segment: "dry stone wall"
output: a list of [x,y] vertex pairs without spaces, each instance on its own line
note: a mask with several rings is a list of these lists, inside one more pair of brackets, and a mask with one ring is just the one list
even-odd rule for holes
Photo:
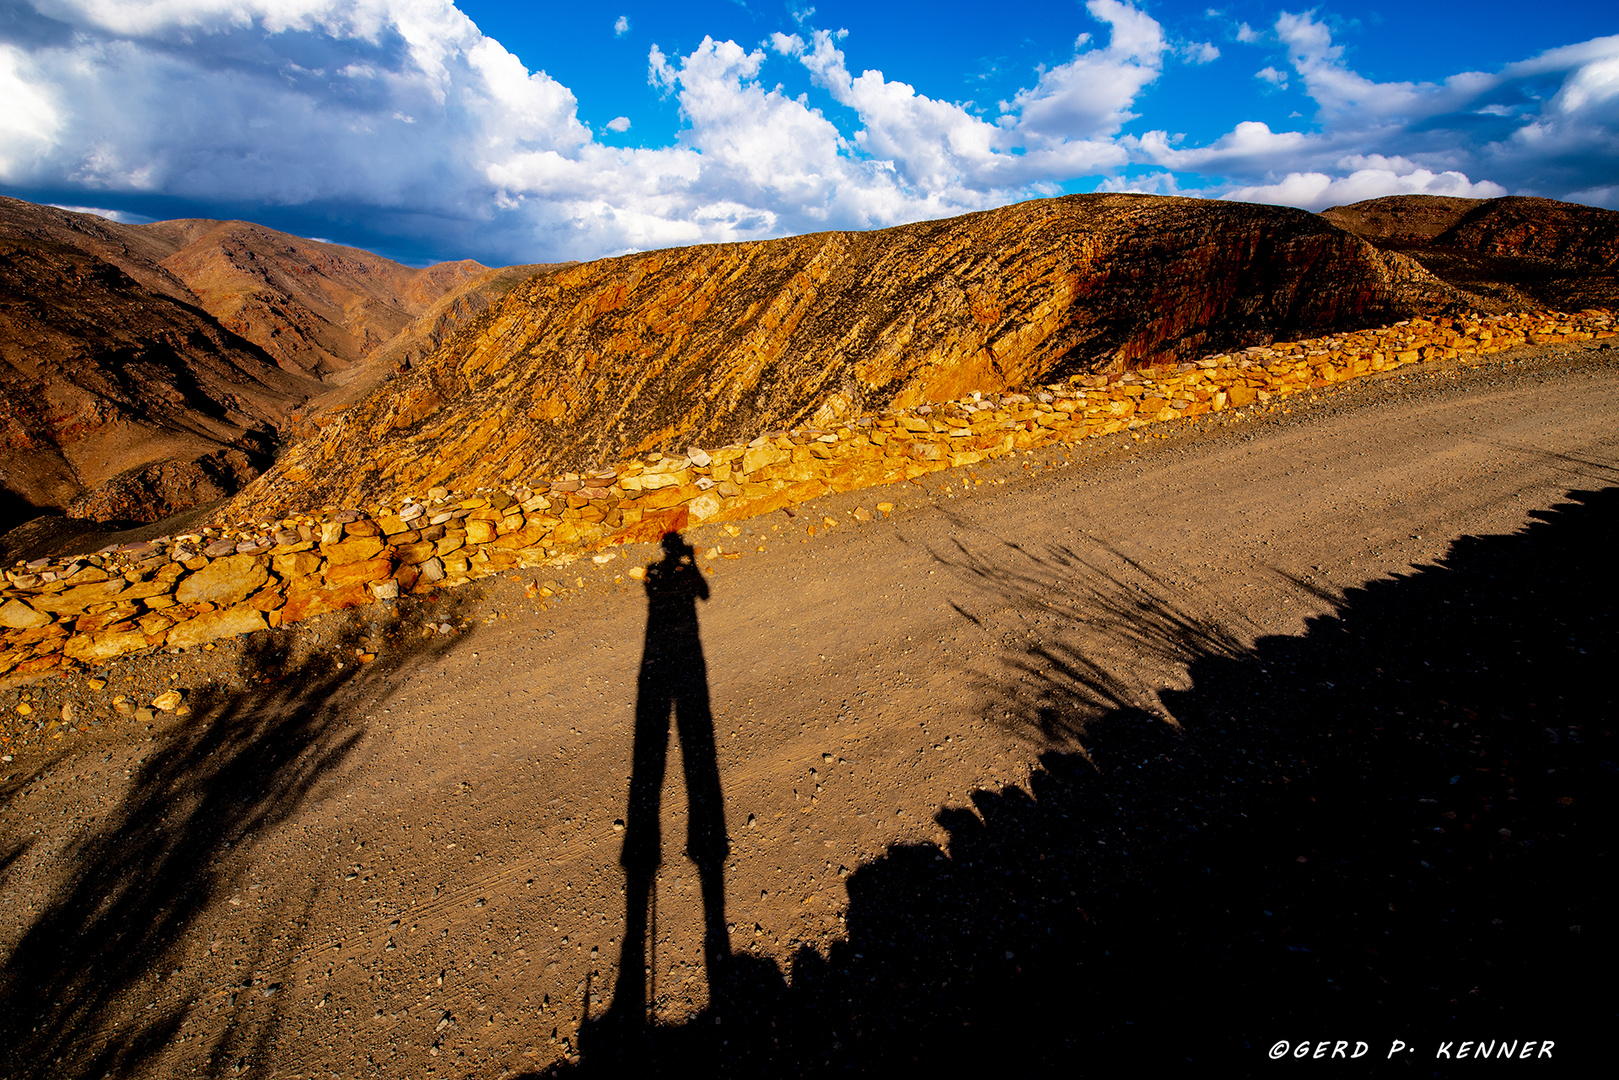
[[7,570],[0,601],[0,686],[14,685],[73,667],[148,649],[181,649],[400,596],[454,586],[512,568],[561,566],[587,556],[606,563],[615,545],[652,541],[695,524],[735,522],[830,494],[892,483],[1052,443],[1073,442],[1160,422],[1260,404],[1405,365],[1497,352],[1517,345],[1577,342],[1615,336],[1613,312],[1594,309],[1574,315],[1546,312],[1503,316],[1414,319],[1386,327],[1207,356],[1198,361],[1111,375],[1080,376],[1023,393],[975,394],[946,404],[893,410],[818,427],[766,432],[746,443],[631,459],[611,469],[470,494],[439,487],[397,505],[339,509],[125,545],[76,558],[19,564]]

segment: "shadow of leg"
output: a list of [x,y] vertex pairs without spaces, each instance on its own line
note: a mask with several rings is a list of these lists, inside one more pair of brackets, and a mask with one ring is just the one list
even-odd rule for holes
[[648,1005],[646,986],[648,916],[656,868],[633,868],[627,873],[625,932],[619,960],[619,969],[607,1018],[613,1018],[620,1027],[636,1026],[646,1022]]
[[708,970],[711,988],[716,984],[719,970],[730,956],[730,945],[725,913],[723,863],[718,860],[700,862],[698,869],[704,909],[705,933],[704,945],[705,963]]
[[731,952],[725,913],[724,864],[730,853],[719,774],[713,725],[703,662],[698,650],[676,707],[676,720],[681,742],[683,768],[689,799],[687,855],[697,864],[704,908],[704,951],[711,989],[717,984],[717,973]]
[[648,921],[657,870],[661,862],[661,791],[666,770],[671,696],[651,649],[640,678],[626,827],[620,861],[625,871],[625,928],[612,1000],[606,1012],[580,1030],[581,1051],[613,1061],[623,1061],[643,1043],[648,1021],[647,969],[649,965]]

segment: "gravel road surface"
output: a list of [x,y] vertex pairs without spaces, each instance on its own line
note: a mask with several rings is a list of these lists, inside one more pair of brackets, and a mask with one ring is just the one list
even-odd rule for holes
[[[203,651],[138,658],[5,694],[9,738],[0,772],[0,1076],[496,1077],[529,1073],[805,1075],[997,1068],[1111,1074],[1124,1062],[1176,1071],[1262,1072],[1277,1041],[1365,1041],[1360,1071],[1434,1072],[1441,1042],[1551,1040],[1565,1065],[1612,1031],[1612,947],[1615,543],[1619,527],[1619,352],[1543,348],[1372,379],[1262,410],[1020,456],[689,535],[690,554],[646,548],[372,609]],[[116,693],[142,705],[169,686],[183,690],[190,716],[124,717],[111,709]],[[39,728],[69,702],[84,733]],[[657,562],[646,586],[628,572]]]

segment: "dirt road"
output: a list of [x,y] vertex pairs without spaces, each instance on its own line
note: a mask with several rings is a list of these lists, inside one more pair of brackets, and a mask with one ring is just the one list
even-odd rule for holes
[[[548,1071],[786,1075],[993,1066],[1109,1075],[1122,1063],[1260,1072],[1277,1040],[1365,1040],[1364,1070],[1431,1071],[1443,1040],[1551,1040],[1565,1063],[1612,1028],[1612,997],[1578,992],[1612,968],[1615,592],[1611,555],[1619,521],[1619,365],[1613,352],[1524,350],[1481,364],[1378,378],[1254,416],[1179,426],[1168,439],[1117,437],[830,500],[787,516],[691,534],[691,564],[651,549],[554,573],[563,594],[540,602],[513,580],[206,653],[138,659],[103,669],[110,683],[26,689],[37,712],[71,696],[100,719],[88,735],[17,739],[0,774],[2,1076],[495,1076]],[[194,714],[145,725],[107,711],[112,694],[184,688]],[[655,560],[654,599],[625,570]],[[626,880],[649,906],[626,922]]]

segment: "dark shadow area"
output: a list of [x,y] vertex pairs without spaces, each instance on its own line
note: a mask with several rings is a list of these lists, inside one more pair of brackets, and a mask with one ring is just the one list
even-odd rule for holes
[[[292,816],[346,760],[365,734],[362,716],[393,695],[407,670],[437,659],[459,639],[418,635],[419,620],[405,625],[402,607],[353,610],[327,647],[302,655],[292,653],[294,634],[264,631],[247,638],[238,674],[239,688],[195,692],[191,717],[171,722],[156,735],[125,796],[52,860],[64,868],[62,882],[37,912],[14,950],[0,964],[0,1074],[10,1078],[93,1078],[128,1075],[149,1068],[201,1002],[169,1003],[160,989],[185,954],[184,939],[207,909],[221,902],[246,871],[253,842]],[[283,995],[249,980],[229,986],[230,1018],[210,1017],[206,1076],[234,1075],[255,1066],[279,1035]],[[312,894],[247,929],[260,956],[285,934],[299,934]],[[353,664],[354,646],[393,638],[370,664]],[[220,987],[204,987],[204,996],[217,998]],[[438,604],[435,619],[452,614]],[[3,793],[12,798],[26,781]]]
[[678,734],[688,805],[687,855],[697,866],[704,909],[704,957],[711,984],[716,984],[731,954],[725,916],[723,871],[729,848],[705,661],[700,639],[696,603],[709,597],[708,586],[695,562],[694,550],[677,532],[663,537],[664,557],[645,571],[648,613],[643,656],[638,679],[632,769],[620,862],[627,878],[625,931],[610,1010],[581,1032],[581,1042],[622,1061],[632,1060],[648,1020],[648,1006],[655,992],[647,979],[657,966],[646,950],[656,942],[655,885],[662,854],[659,818],[668,757],[671,714]]
[[0,534],[0,565],[9,565],[19,560],[91,552],[109,545],[135,543],[200,529],[227,500],[222,499],[183,511],[170,517],[148,524],[122,523],[99,523],[90,519],[69,517],[56,510],[37,511],[36,515]]
[[1506,305],[1505,311],[1539,308],[1573,312],[1595,307],[1610,307],[1619,302],[1619,275],[1611,267],[1523,256],[1493,255],[1445,244],[1414,241],[1380,241],[1379,246],[1415,258],[1426,269],[1448,283]]
[[[46,512],[23,496],[4,487],[0,487],[0,539],[16,527],[34,519]],[[12,560],[7,558],[3,565],[9,565]]]
[[[1159,666],[1185,667],[1200,659],[1238,656],[1243,646],[1229,625],[1188,611],[1170,599],[1180,590],[1120,551],[1100,545],[1111,560],[1124,564],[1132,580],[1126,581],[1068,546],[1033,554],[1014,543],[1004,542],[1001,557],[987,558],[973,553],[958,539],[953,556],[934,555],[940,563],[973,581],[999,605],[1013,610],[1025,629],[1026,641],[1004,651],[1001,669],[981,687],[989,698],[1003,704],[998,722],[1025,740],[1047,749],[1082,748],[1086,725],[1102,715],[1130,715],[1176,722],[1150,688],[1123,674],[1107,657],[1091,654],[1084,645],[1064,639],[1063,629],[1086,625],[1096,629],[1111,647],[1134,659],[1147,658]],[[951,604],[960,615],[976,623],[977,619],[959,604]],[[1231,621],[1249,622],[1232,612]]]
[[[1354,1074],[1448,1072],[1433,1056],[1443,1040],[1554,1041],[1554,1061],[1540,1067],[1566,1074],[1601,1053],[1614,1024],[1612,899],[1614,826],[1616,606],[1610,555],[1619,532],[1619,488],[1581,491],[1514,534],[1461,537],[1442,561],[1351,589],[1299,636],[1262,638],[1249,648],[1193,624],[1148,587],[1091,582],[1102,603],[1087,617],[1153,647],[1189,639],[1191,689],[1161,695],[1178,725],[1115,697],[1082,658],[1051,647],[1010,656],[1005,698],[1026,713],[1027,730],[1051,729],[1083,749],[1044,752],[1028,787],[975,792],[970,805],[941,809],[949,847],[896,846],[849,877],[848,936],[825,957],[802,949],[785,973],[769,960],[737,955],[723,972],[712,1009],[682,1025],[652,1028],[634,1069],[586,1044],[580,1063],[552,1073],[752,1076],[1032,1074],[1268,1075],[1289,1067],[1266,1056],[1277,1040],[1366,1040],[1370,1050]],[[1017,593],[1043,579],[1022,569],[1003,578],[1009,603],[1046,601]],[[1066,556],[1022,553],[1060,581]],[[1394,1038],[1416,1048],[1386,1060]],[[1045,684],[1014,693],[1020,677]]]

